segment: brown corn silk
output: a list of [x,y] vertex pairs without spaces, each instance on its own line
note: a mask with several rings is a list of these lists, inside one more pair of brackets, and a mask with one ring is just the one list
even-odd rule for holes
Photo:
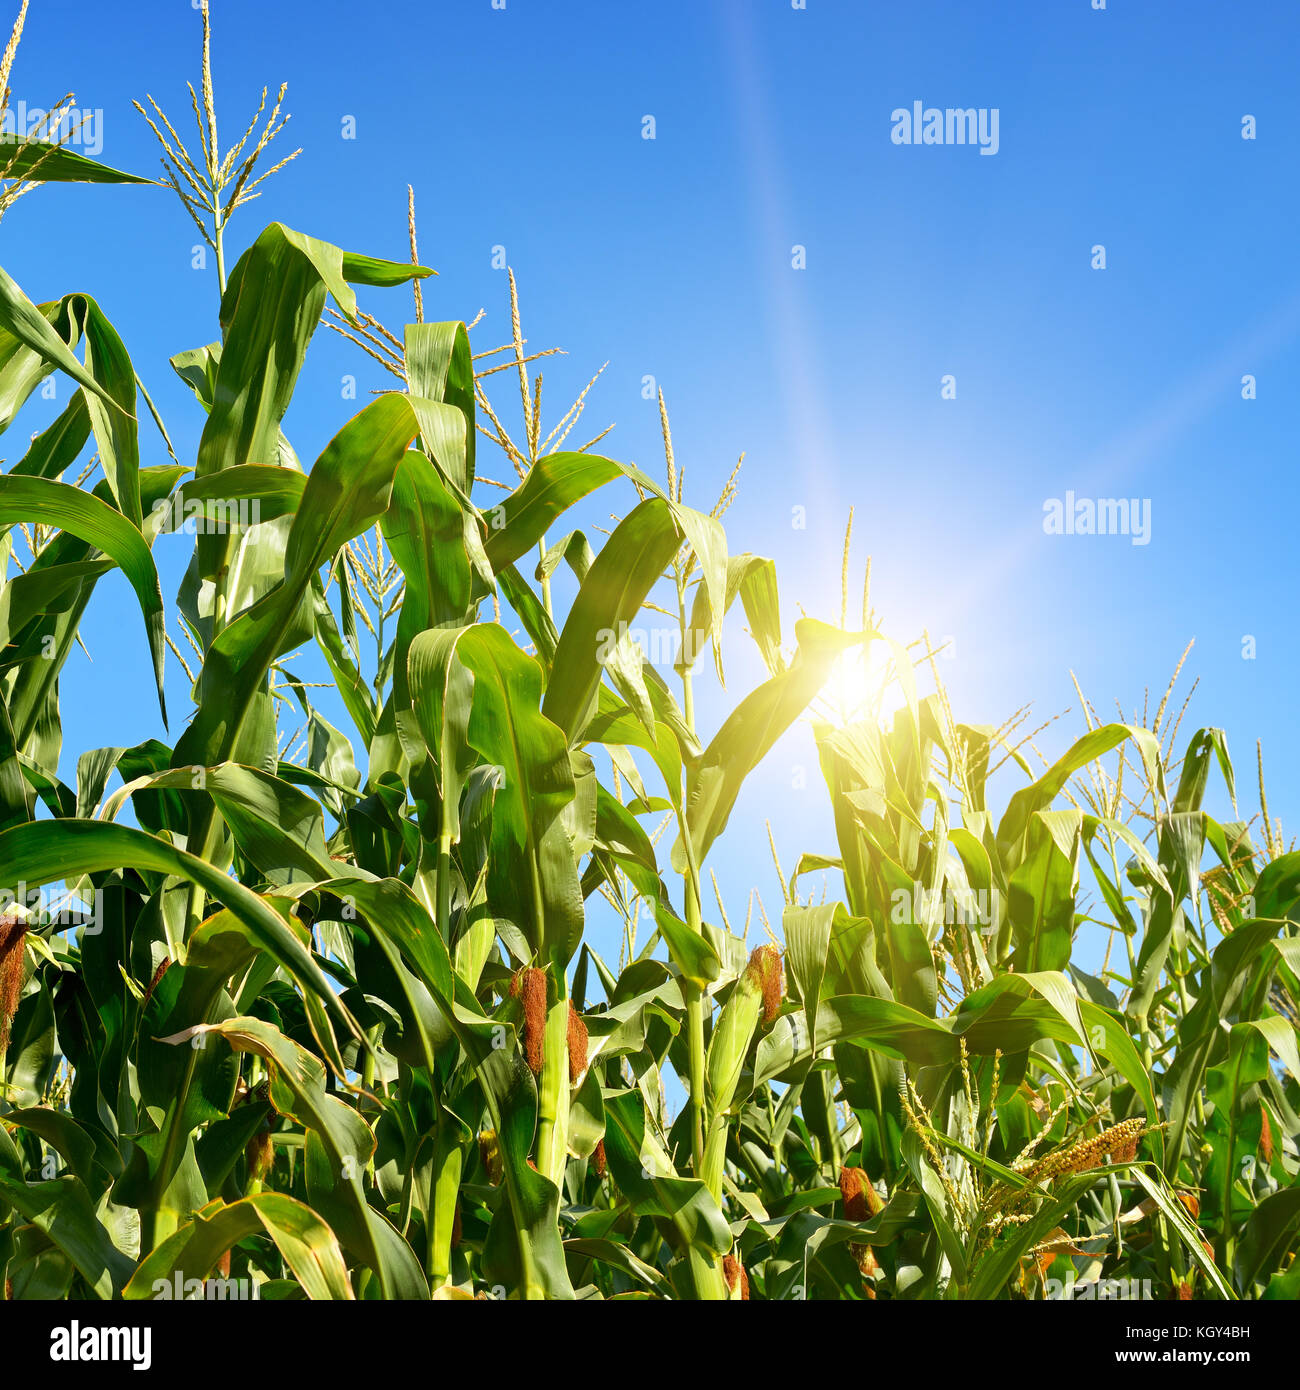
[[770,1026],[779,1014],[784,994],[784,974],[781,954],[774,946],[765,944],[756,948],[751,956],[748,968],[761,987],[763,1003],[763,1026]]
[[13,1018],[17,1010],[22,988],[24,961],[24,947],[27,930],[26,923],[11,915],[0,916],[0,1053],[8,1047]]
[[749,1300],[749,1281],[742,1263],[734,1254],[727,1254],[723,1260],[723,1275],[731,1298],[745,1301]]
[[543,1069],[547,1000],[546,973],[540,968],[524,967],[511,979],[510,994],[521,1001],[523,1013],[524,1046],[526,1061],[536,1077],[540,1077]]
[[588,1045],[588,1031],[585,1023],[570,1001],[569,1006],[568,1037],[569,1074],[571,1084],[576,1085],[587,1067]]

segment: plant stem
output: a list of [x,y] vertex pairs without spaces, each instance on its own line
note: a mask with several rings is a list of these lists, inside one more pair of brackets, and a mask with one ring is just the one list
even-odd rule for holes
[[214,213],[214,242],[220,295],[224,298],[227,282],[224,254],[224,228],[225,224],[220,212]]
[[428,1221],[428,1272],[431,1290],[435,1291],[449,1280],[451,1266],[451,1251],[459,1189],[463,1167],[464,1151],[454,1131],[452,1123],[444,1114],[440,1114],[435,1133],[431,1205],[432,1209]]
[[[550,577],[549,571],[543,575],[541,582],[541,595],[545,611],[548,616],[553,616]],[[539,541],[539,560],[545,558],[547,548],[545,534]]]
[[[705,1073],[704,1005],[706,997],[698,985],[688,981],[685,992],[688,1024],[689,1082],[693,1163],[696,1177],[704,1178],[705,1145],[704,1139],[706,1090]],[[687,922],[693,932],[701,933],[699,907],[693,884],[687,879]]]
[[451,837],[444,823],[439,838],[439,847],[436,874],[436,920],[440,935],[447,944],[451,946]]
[[[688,1024],[689,1100],[691,1112],[692,1155],[695,1175],[702,1180],[705,1170],[705,1108],[706,1102],[704,1017],[705,995],[697,985],[688,981],[684,990]],[[685,880],[685,904],[687,925],[697,934],[702,934],[699,876],[691,841],[689,827],[684,812],[680,819],[680,829],[687,860]],[[683,718],[688,728],[695,733],[692,672],[683,660],[678,667],[683,689]],[[687,629],[684,581],[678,566],[675,570],[681,651],[685,648]]]

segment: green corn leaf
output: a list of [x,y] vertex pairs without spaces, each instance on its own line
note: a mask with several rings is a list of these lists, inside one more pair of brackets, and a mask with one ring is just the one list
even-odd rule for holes
[[160,708],[166,722],[166,710],[163,683],[164,645],[162,599],[152,555],[137,526],[96,496],[67,484],[43,478],[6,476],[0,479],[0,525],[11,525],[23,520],[57,527],[104,552],[119,566],[133,587],[144,617]]
[[[723,832],[746,777],[822,688],[838,655],[861,638],[806,618],[795,627],[799,650],[792,667],[767,681],[738,705],[689,772],[686,811],[697,862],[702,864],[716,838]],[[680,843],[673,850],[673,864],[680,872],[685,864],[685,849]]]
[[333,1231],[309,1206],[286,1194],[263,1192],[229,1204],[217,1200],[194,1214],[193,1219],[144,1258],[122,1294],[128,1300],[176,1297],[175,1288],[210,1276],[220,1256],[246,1237],[268,1234],[310,1300],[353,1300],[344,1257]]
[[633,622],[682,540],[673,510],[660,497],[643,501],[622,521],[588,573],[561,632],[553,660],[542,712],[563,731],[571,745],[577,743],[595,711],[604,655],[612,650],[626,628]]
[[157,181],[123,172],[83,156],[67,146],[54,141],[31,139],[13,134],[0,134],[0,173],[6,179],[28,179],[43,183],[67,182],[157,185]]

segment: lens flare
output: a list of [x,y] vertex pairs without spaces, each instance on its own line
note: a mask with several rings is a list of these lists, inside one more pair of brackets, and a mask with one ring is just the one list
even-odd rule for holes
[[896,713],[907,705],[906,696],[898,679],[893,654],[885,643],[877,641],[847,649],[837,661],[824,692],[824,699],[833,722],[845,726],[868,719],[887,729],[891,727]]

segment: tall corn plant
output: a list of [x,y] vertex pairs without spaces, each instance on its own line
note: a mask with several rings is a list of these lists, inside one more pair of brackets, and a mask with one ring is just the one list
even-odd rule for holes
[[[1263,843],[1204,809],[1214,767],[1236,793],[1223,734],[1201,729],[1174,761],[1177,720],[1102,724],[1081,696],[1087,732],[1036,773],[1015,730],[956,723],[942,685],[918,697],[911,650],[886,639],[865,595],[860,624],[801,618],[787,644],[772,561],[729,549],[722,523],[737,474],[707,512],[689,504],[662,400],[666,482],[570,441],[596,380],[545,430],[539,351],[528,351],[512,274],[509,342],[475,351],[465,322],[425,322],[412,195],[409,264],[358,256],[273,223],[226,268],[226,234],[281,115],[221,150],[205,11],[196,156],[153,104],[169,184],[218,252],[219,339],[171,359],[206,421],[192,462],[141,468],[137,418],[144,395],[120,338],[86,294],[39,306],[0,276],[0,427],[53,369],[76,385],[71,402],[0,480],[10,574],[1,600],[0,882],[68,885],[81,919],[24,899],[0,915],[0,1256],[6,1297],[147,1298],[221,1277],[285,1298],[1039,1298],[1048,1272],[1140,1278],[1181,1297],[1297,1295],[1297,863],[1262,805]],[[57,686],[97,579],[116,566],[134,586],[159,694],[168,644],[190,676],[191,711],[179,739],[82,752],[73,786],[62,782]],[[781,933],[758,945],[736,931],[708,864],[750,773],[785,731],[810,717],[838,841],[780,866]],[[304,470],[281,426],[317,326],[341,331],[393,378]],[[696,680],[723,676],[724,625],[737,600],[767,674],[711,732],[697,721]],[[905,699],[893,721],[826,703],[827,678],[875,649],[887,652]],[[175,606],[162,602],[151,542],[183,516],[203,520]],[[617,489],[624,509],[601,546],[561,521],[600,489]],[[44,178],[128,178],[25,144],[9,167]],[[666,675],[647,660],[631,629],[644,610],[673,629],[678,656]],[[414,321],[393,331],[355,295],[414,284]],[[1125,948],[1095,975],[1079,968],[1078,936],[1096,920]],[[998,815],[987,798],[998,759],[1024,778]],[[596,915],[620,928],[616,967],[592,948]],[[350,728],[340,730],[317,706],[321,686],[333,686]],[[518,384],[519,424],[500,403],[499,376]],[[563,565],[577,588],[565,612],[551,582]],[[514,482],[481,473],[481,447]]]

